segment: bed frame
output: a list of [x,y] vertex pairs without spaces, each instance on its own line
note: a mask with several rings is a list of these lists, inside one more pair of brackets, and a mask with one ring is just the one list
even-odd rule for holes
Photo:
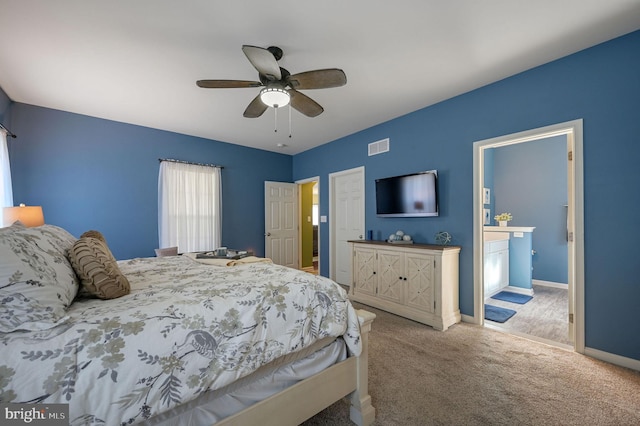
[[329,406],[350,394],[350,419],[359,426],[368,426],[374,421],[375,413],[368,390],[368,341],[371,324],[377,315],[364,310],[357,310],[361,331],[362,351],[359,357],[351,357],[260,402],[255,404],[236,414],[216,423],[216,426],[237,426],[256,425],[269,426],[298,425]]

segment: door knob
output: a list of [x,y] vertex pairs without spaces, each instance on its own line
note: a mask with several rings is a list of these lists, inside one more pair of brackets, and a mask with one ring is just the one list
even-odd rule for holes
[[271,234],[272,233],[268,232],[264,235],[268,237],[269,236],[271,236]]
[[359,235],[359,239],[362,240],[363,239],[363,235]]

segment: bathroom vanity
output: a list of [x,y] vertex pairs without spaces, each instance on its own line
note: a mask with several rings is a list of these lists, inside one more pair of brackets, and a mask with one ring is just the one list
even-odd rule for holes
[[531,295],[533,294],[532,281],[532,233],[536,227],[484,226],[484,292],[485,298],[506,289],[514,292]]

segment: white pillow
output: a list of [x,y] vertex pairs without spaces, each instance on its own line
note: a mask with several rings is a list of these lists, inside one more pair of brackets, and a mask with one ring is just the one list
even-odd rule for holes
[[9,227],[0,232],[0,332],[10,332],[18,330],[27,330],[34,331],[47,329],[55,326],[65,315],[67,308],[72,302],[79,288],[79,282],[67,258],[67,252],[76,239],[64,229],[51,225],[44,225],[39,227],[27,228]]

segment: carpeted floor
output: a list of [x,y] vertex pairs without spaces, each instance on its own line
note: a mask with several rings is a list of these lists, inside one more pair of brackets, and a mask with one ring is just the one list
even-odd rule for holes
[[[462,323],[454,326],[445,332],[436,331],[430,327],[372,308],[354,304],[377,314],[370,337],[370,392],[376,411],[376,425],[640,425],[640,372],[619,367],[562,349],[527,340],[486,328]],[[349,425],[347,400],[342,400],[305,422],[304,426],[327,425]]]

